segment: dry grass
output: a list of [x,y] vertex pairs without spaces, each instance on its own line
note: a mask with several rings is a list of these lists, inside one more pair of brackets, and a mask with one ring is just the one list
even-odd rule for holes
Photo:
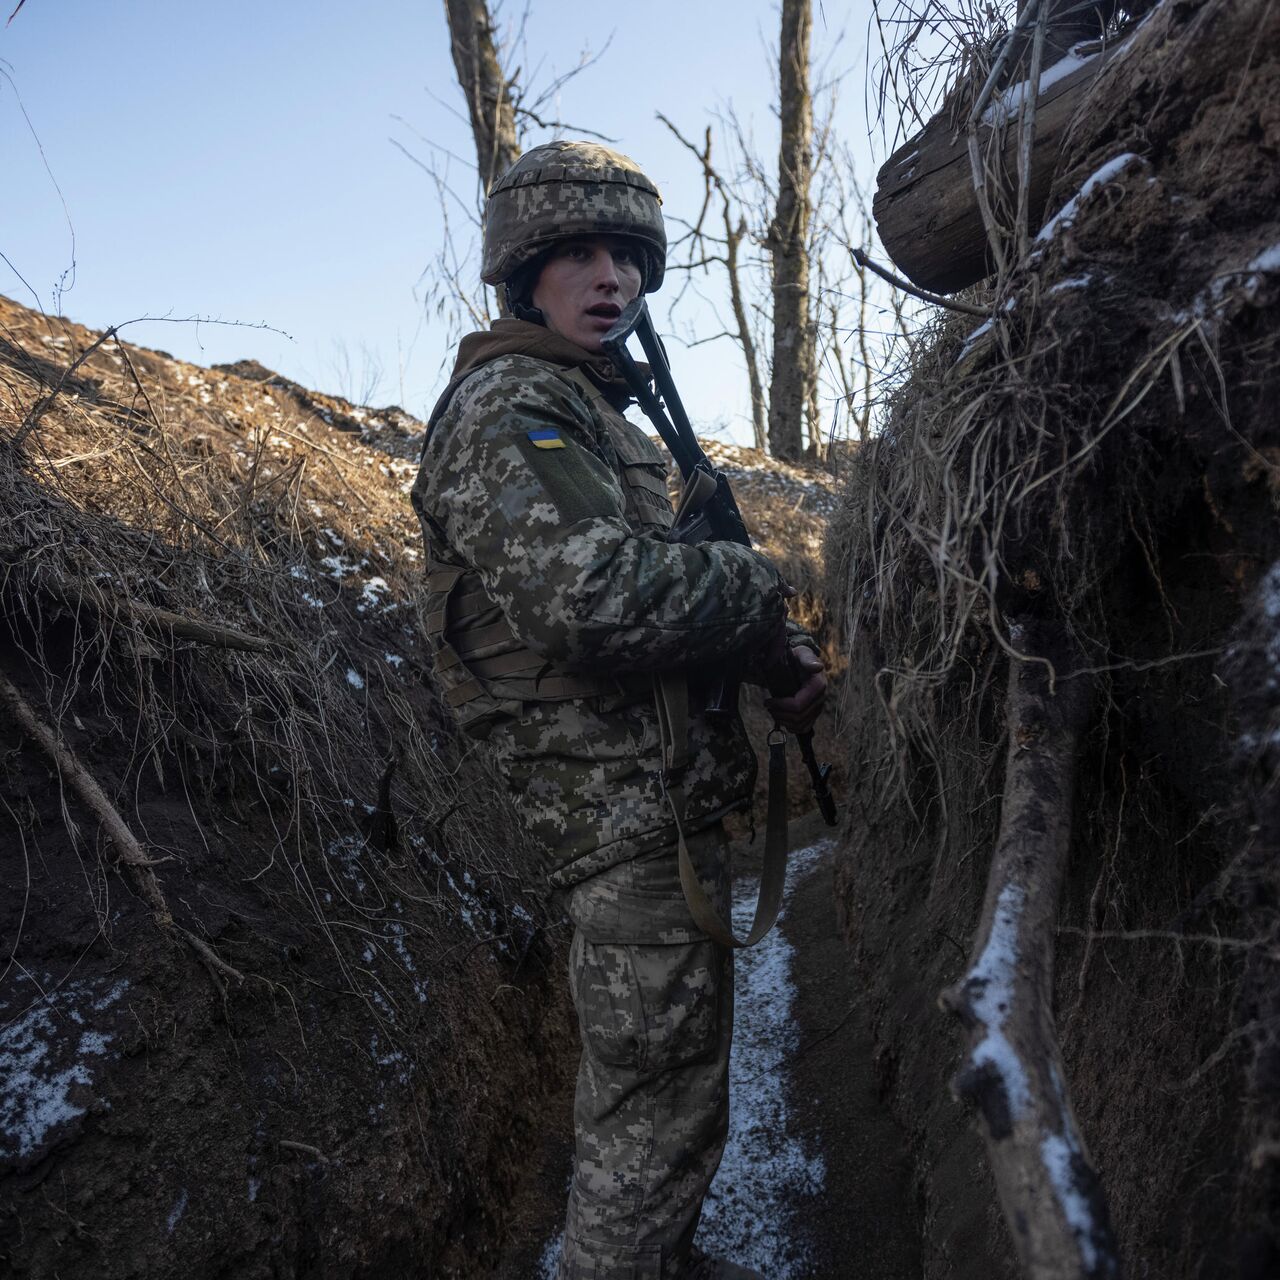
[[[85,741],[77,727],[92,708],[120,750],[106,780],[127,816],[138,798],[154,792],[184,796],[207,837],[205,851],[155,849],[195,883],[229,874],[206,863],[237,861],[233,876],[258,884],[286,919],[327,939],[348,983],[388,1023],[421,985],[405,950],[445,961],[485,937],[514,955],[527,943],[536,904],[513,869],[520,844],[510,815],[473,751],[455,741],[426,682],[418,615],[421,569],[420,535],[407,501],[415,423],[394,411],[378,415],[288,385],[192,366],[110,339],[65,377],[97,335],[0,299],[0,559],[12,674],[62,739]],[[218,829],[223,813],[248,823],[253,837],[232,839]],[[487,802],[456,820],[480,784]],[[460,930],[459,908],[475,928]],[[33,426],[32,406],[48,404]]]

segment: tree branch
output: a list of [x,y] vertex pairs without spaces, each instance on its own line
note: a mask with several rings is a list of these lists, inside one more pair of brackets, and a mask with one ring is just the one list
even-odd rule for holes
[[989,320],[992,314],[989,310],[961,302],[921,289],[876,263],[860,248],[850,246],[849,251],[856,265],[870,270],[897,289],[920,300],[958,312]]

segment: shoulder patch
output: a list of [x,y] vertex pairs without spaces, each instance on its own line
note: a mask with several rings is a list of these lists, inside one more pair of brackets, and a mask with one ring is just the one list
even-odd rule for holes
[[560,449],[566,447],[558,430],[549,428],[530,431],[526,433],[529,440],[537,449]]

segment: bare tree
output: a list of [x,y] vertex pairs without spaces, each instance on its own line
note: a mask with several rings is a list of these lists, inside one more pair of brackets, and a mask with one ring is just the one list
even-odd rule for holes
[[[511,86],[502,68],[494,35],[494,25],[486,0],[444,0],[453,60],[466,102],[475,146],[481,201],[486,196],[495,179],[509,168],[520,154]],[[506,315],[505,295],[497,291],[498,313]]]
[[511,88],[502,68],[494,35],[494,25],[486,0],[445,0],[453,63],[466,100],[476,152],[479,181],[483,193],[487,193],[494,180],[514,163],[520,153]]
[[[699,160],[704,174],[704,200],[697,219],[670,246],[673,253],[687,247],[684,261],[672,261],[668,269],[688,272],[714,264],[724,266],[736,330],[718,336],[731,336],[741,345],[749,383],[755,447],[763,452],[767,448],[765,394],[750,320],[740,261],[739,248],[748,236],[748,224],[728,185],[712,163],[712,129],[707,126],[701,151],[688,140],[666,116],[659,112],[658,117],[678,140]],[[713,198],[720,202],[722,235],[715,235],[706,226]]]
[[781,131],[776,208],[765,241],[773,262],[773,351],[768,437],[774,457],[796,461],[802,453],[802,422],[807,411],[815,376],[814,337],[809,300],[809,245],[813,117],[809,79],[811,0],[782,0],[779,99]]

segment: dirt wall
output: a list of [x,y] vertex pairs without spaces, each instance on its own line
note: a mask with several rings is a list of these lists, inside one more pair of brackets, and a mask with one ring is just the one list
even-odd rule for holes
[[542,894],[541,863],[523,841],[490,769],[455,732],[428,679],[417,612],[419,536],[405,498],[414,442],[399,411],[376,416],[263,378],[184,365],[0,300],[0,695],[0,876],[0,1078],[0,1271],[30,1277],[472,1275],[488,1266],[548,1099],[564,1084],[576,1038],[563,981],[566,941]]
[[837,887],[854,961],[875,1005],[883,1087],[913,1137],[929,1277],[1012,1274],[1014,1265],[980,1139],[947,1087],[961,1059],[961,1034],[935,1001],[966,970],[1001,814],[1007,667],[1020,659],[1012,618],[1056,628],[1077,656],[1058,676],[1089,681],[1094,710],[1081,746],[1069,864],[1058,912],[1052,1006],[1079,1124],[1105,1187],[1127,1274],[1167,1278],[1270,1275],[1280,1263],[1276,1234],[1275,803],[1277,788],[1276,562],[1280,552],[1279,506],[1280,200],[1280,27],[1266,3],[1162,4],[1147,19],[1130,52],[1102,76],[1061,157],[1049,222],[1018,269],[971,299],[994,309],[989,323],[953,316],[939,322],[905,371],[879,439],[855,458],[828,552],[851,664],[843,712],[853,799]]

